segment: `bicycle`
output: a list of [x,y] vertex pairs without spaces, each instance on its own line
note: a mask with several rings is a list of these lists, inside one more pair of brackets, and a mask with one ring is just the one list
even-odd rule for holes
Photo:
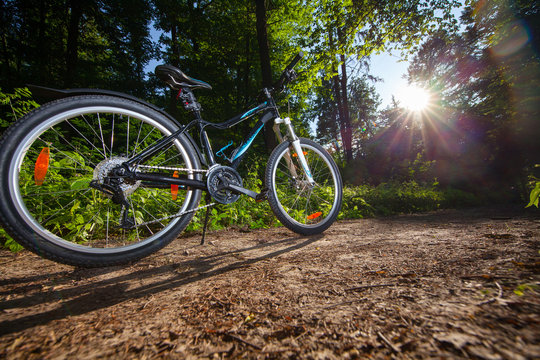
[[[179,94],[177,98],[195,118],[185,126],[156,106],[129,95],[105,90],[89,89],[61,90],[32,86],[31,90],[54,99],[31,112],[13,124],[0,140],[0,200],[3,205],[0,219],[9,235],[30,251],[54,261],[82,267],[98,267],[129,263],[159,250],[178,236],[192,219],[196,211],[206,208],[203,236],[206,229],[209,207],[217,203],[230,204],[244,194],[259,201],[267,199],[274,214],[283,225],[295,232],[304,235],[318,234],[327,229],[336,219],[342,203],[342,181],[336,164],[322,146],[308,139],[296,137],[290,118],[281,118],[273,96],[297,77],[293,69],[302,56],[301,52],[290,63],[273,86],[262,90],[260,104],[224,122],[215,123],[202,120],[201,108],[192,91],[196,89],[212,89],[208,83],[187,76],[179,69],[169,65],[156,66],[155,74]],[[242,178],[236,169],[266,122],[273,120],[278,143],[269,158],[264,176],[265,189],[259,193],[244,188]],[[206,129],[228,129],[256,115],[260,114],[258,121],[240,145],[232,149],[232,142],[214,153]],[[199,206],[203,191],[213,201]],[[191,136],[193,132],[199,135],[200,148]],[[229,165],[221,165],[215,158],[226,160]],[[285,136],[281,132],[281,126],[286,128]]]

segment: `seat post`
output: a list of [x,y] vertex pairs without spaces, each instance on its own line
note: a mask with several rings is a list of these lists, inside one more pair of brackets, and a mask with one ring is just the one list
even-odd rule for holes
[[182,87],[179,91],[177,97],[182,103],[182,104],[187,111],[194,112],[197,118],[200,119],[200,112],[202,109],[201,105],[196,100],[195,96],[192,91],[192,90],[186,87]]

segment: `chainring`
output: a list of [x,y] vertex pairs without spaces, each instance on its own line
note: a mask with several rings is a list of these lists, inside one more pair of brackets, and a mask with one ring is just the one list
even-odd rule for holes
[[208,172],[207,183],[208,191],[214,200],[222,204],[229,204],[235,202],[241,195],[224,188],[228,185],[234,185],[242,187],[243,182],[241,177],[235,169],[227,166],[218,166]]

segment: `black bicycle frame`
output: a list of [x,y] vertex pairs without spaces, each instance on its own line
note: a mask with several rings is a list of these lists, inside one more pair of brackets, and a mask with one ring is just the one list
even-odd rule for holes
[[202,119],[199,111],[194,111],[196,118],[188,124],[168,136],[161,139],[151,146],[145,149],[128,160],[123,165],[122,170],[118,175],[127,177],[133,180],[138,180],[177,185],[198,189],[207,190],[206,183],[198,179],[191,179],[179,177],[170,177],[159,174],[143,173],[130,171],[129,169],[144,162],[174,141],[186,132],[196,126],[200,136],[200,142],[207,160],[209,168],[216,164],[212,148],[205,127],[211,127],[217,129],[228,129],[244,121],[261,112],[264,112],[250,132],[244,139],[241,145],[232,151],[231,167],[237,168],[244,156],[256,137],[267,122],[279,116],[276,105],[269,91],[264,89],[267,100],[253,108],[224,122],[218,123],[209,122]]

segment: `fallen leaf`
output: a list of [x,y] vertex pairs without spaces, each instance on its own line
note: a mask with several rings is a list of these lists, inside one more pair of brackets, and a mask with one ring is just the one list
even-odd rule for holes
[[448,333],[441,333],[434,335],[435,339],[442,343],[447,343],[453,345],[457,349],[461,349],[465,346],[470,344],[472,345],[480,343],[480,340],[475,337],[469,335],[456,332],[450,332]]

